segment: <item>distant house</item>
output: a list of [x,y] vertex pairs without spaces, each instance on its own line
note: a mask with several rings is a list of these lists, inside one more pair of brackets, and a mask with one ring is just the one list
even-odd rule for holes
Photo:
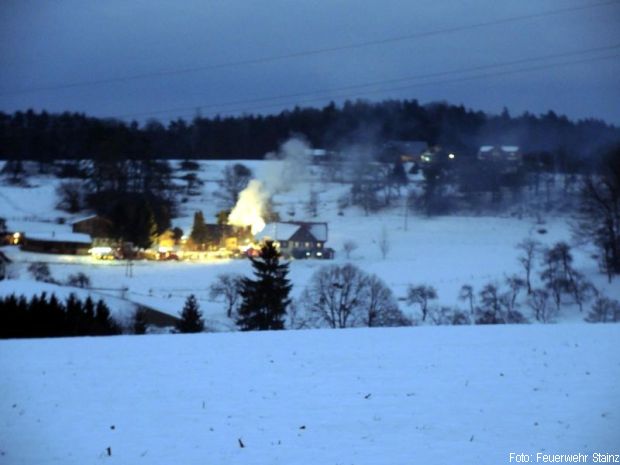
[[27,251],[42,253],[64,254],[77,255],[86,255],[91,247],[92,241],[89,235],[77,233],[53,233],[47,233],[25,234],[21,244],[21,249]]
[[279,248],[282,254],[296,258],[333,258],[333,250],[325,247],[328,236],[328,228],[327,223],[321,222],[279,222],[267,224],[261,232],[255,236],[258,241],[269,240],[274,241]]
[[72,232],[75,233],[87,234],[94,239],[107,239],[112,237],[112,231],[113,225],[112,221],[104,217],[97,215],[93,215],[78,219],[71,222]]
[[0,253],[0,281],[8,278],[8,270],[9,266],[12,262],[1,250]]
[[419,162],[421,156],[428,151],[428,143],[424,141],[414,140],[392,140],[385,143],[382,148],[382,157],[383,161],[394,162],[399,159],[403,162]]
[[507,145],[484,145],[480,147],[477,156],[478,160],[485,161],[492,161],[505,162],[520,163],[522,160],[522,154],[519,146]]

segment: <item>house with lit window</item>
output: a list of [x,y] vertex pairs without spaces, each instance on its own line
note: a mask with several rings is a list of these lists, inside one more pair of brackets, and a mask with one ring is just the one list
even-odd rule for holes
[[484,145],[479,148],[477,156],[478,160],[483,161],[491,161],[515,163],[521,163],[522,159],[522,154],[519,146],[509,145]]
[[283,255],[294,258],[318,258],[329,259],[333,258],[334,253],[333,249],[324,247],[328,237],[328,227],[327,223],[321,222],[276,222],[267,224],[263,230],[255,236],[257,241],[273,241]]

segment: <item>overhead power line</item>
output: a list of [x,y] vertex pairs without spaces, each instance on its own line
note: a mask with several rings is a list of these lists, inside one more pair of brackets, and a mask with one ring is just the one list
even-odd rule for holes
[[[125,119],[176,113],[188,114],[197,110],[207,110],[214,109],[213,114],[224,111],[229,107],[238,107],[226,111],[236,113],[238,112],[272,108],[289,104],[294,105],[324,100],[330,98],[352,98],[386,92],[395,91],[436,84],[444,84],[534,71],[615,58],[617,54],[586,58],[556,63],[548,63],[532,67],[506,70],[496,70],[502,68],[544,61],[575,57],[592,53],[609,52],[620,49],[620,44],[614,45],[520,59],[498,63],[431,73],[421,74],[398,78],[350,85],[346,86],[287,94],[275,95],[264,97],[174,108],[164,109],[146,112],[118,115],[114,118]],[[450,79],[411,83],[396,87],[384,87],[373,90],[364,90],[353,93],[349,91],[393,84],[437,78],[454,76],[458,76]],[[464,77],[463,74],[496,69],[493,72]],[[289,99],[314,96],[314,97],[293,101]],[[277,103],[256,106],[252,104],[262,104],[279,101]]]
[[620,4],[619,0],[609,0],[607,1],[546,11],[538,13],[501,18],[483,22],[466,25],[450,27],[429,31],[341,45],[300,51],[285,54],[260,57],[243,60],[225,62],[211,65],[158,71],[122,76],[59,84],[0,92],[0,97],[29,93],[91,86],[114,83],[120,83],[150,78],[154,78],[216,70],[241,66],[254,65],[337,52],[414,40],[447,34],[451,34],[476,29],[542,18],[594,8]]

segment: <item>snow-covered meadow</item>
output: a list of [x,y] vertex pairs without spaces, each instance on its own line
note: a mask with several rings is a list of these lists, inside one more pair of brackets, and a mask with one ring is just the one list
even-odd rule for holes
[[620,453],[620,325],[567,324],[478,327],[438,327],[264,332],[0,341],[1,376],[0,388],[0,463],[9,465],[114,463],[119,464],[292,464],[497,464],[508,463],[509,452],[532,454]]

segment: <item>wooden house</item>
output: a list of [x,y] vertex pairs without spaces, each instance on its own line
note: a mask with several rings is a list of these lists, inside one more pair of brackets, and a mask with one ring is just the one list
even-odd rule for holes
[[333,258],[333,250],[325,247],[328,236],[328,227],[327,223],[321,222],[278,222],[267,224],[263,230],[256,235],[256,239],[260,241],[270,240],[275,242],[280,251],[283,255],[295,258]]

